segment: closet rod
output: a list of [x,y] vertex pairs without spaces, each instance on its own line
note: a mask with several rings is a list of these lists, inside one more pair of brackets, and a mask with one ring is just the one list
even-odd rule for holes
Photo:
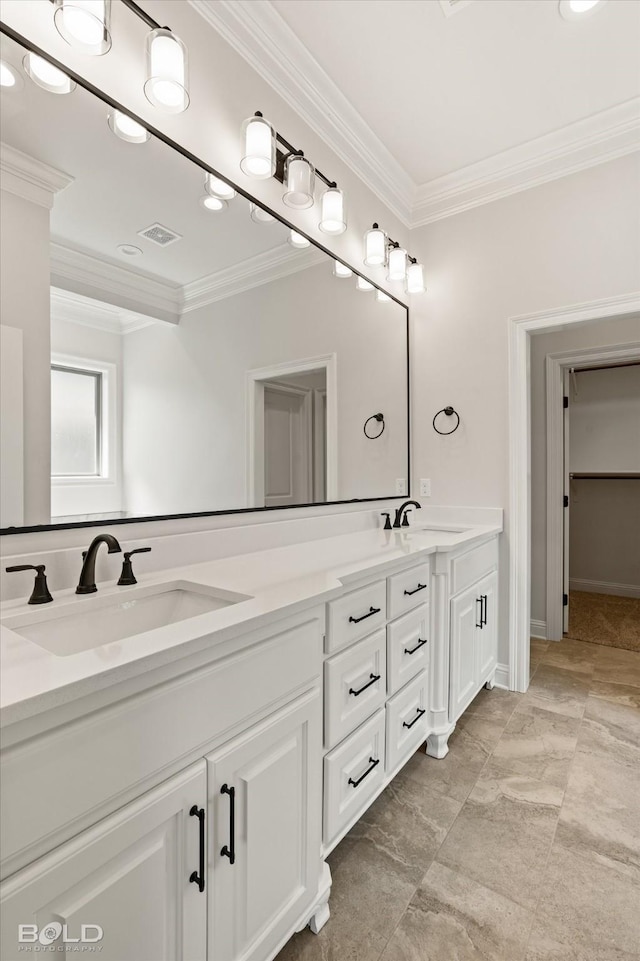
[[640,479],[640,472],[622,472],[618,473],[612,472],[590,473],[575,472],[569,474],[570,479]]
[[630,361],[625,363],[616,364],[600,365],[584,367],[571,367],[570,369],[576,373],[610,369],[634,366],[640,366],[640,361]]

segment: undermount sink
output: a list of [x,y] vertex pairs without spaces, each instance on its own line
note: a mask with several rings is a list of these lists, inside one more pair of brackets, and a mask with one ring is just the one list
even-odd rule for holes
[[89,650],[220,609],[247,599],[246,596],[186,581],[174,581],[157,585],[146,585],[130,588],[121,593],[79,598],[61,602],[59,606],[2,618],[3,625],[58,656],[66,656]]

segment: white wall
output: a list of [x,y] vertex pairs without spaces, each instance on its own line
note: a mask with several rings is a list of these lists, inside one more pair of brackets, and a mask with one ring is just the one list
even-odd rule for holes
[[[2,189],[0,207],[0,317],[3,325],[21,330],[23,335],[24,429],[24,515],[30,524],[48,523],[50,515],[50,410],[49,370],[50,360],[49,303],[49,209]],[[2,414],[11,417],[10,408]]]
[[[412,307],[413,369],[414,478],[431,477],[434,503],[507,507],[506,529],[501,558],[506,573],[509,547],[508,334],[510,317],[630,292],[640,288],[640,235],[637,212],[640,196],[640,168],[636,154],[561,179],[413,231],[411,250],[425,262],[428,294]],[[461,413],[461,428],[450,438],[439,437],[430,426],[434,412],[450,403]],[[501,632],[500,661],[507,662],[507,623],[508,585],[506,575],[501,580]]]
[[640,365],[631,365],[599,370],[575,371],[570,398],[570,472],[615,472],[630,471],[640,473]]
[[[185,314],[179,326],[155,325],[127,334],[124,343],[124,461],[127,512],[131,515],[231,509],[247,506],[247,371],[292,362],[337,353],[338,452],[338,499],[393,496],[396,478],[406,478],[407,454],[406,312],[393,302],[378,303],[372,293],[357,292],[354,283],[333,278],[330,259],[322,264]],[[385,415],[386,428],[379,440],[367,440],[362,432],[365,419],[381,410]]]
[[24,525],[24,434],[23,411],[23,355],[22,330],[0,324],[0,410],[3,414],[0,424],[0,527],[19,526]]

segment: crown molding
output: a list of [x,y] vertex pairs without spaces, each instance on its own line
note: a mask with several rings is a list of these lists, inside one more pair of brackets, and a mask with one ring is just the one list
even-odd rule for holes
[[57,287],[51,287],[51,318],[54,322],[57,319],[114,334],[123,335],[155,324],[155,321],[143,315],[80,295]]
[[209,275],[182,287],[182,314],[192,311],[240,293],[309,268],[327,260],[326,254],[313,246],[303,250],[292,248],[288,244],[284,244]]
[[151,314],[161,320],[169,319],[168,314],[177,324],[180,307],[180,287],[168,284],[123,267],[106,262],[95,256],[52,242],[51,246],[51,277],[56,286],[60,286],[60,280],[77,284],[94,289],[105,294],[127,299],[148,309]]
[[327,145],[405,225],[409,225],[416,184],[278,13],[268,0],[189,0],[192,7],[214,28],[323,140]]
[[71,184],[74,178],[59,170],[42,162],[4,142],[0,142],[0,185],[2,189],[48,209],[52,209],[54,195]]
[[588,168],[617,158],[640,149],[640,97],[626,102],[496,155],[488,159],[427,183],[418,188],[411,226],[416,228]]

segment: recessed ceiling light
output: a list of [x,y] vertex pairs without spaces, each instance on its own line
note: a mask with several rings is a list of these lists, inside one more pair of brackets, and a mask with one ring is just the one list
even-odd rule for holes
[[19,75],[13,66],[2,60],[0,62],[0,86],[4,88],[17,88],[19,85]]
[[114,109],[108,115],[108,124],[113,133],[121,139],[127,142],[139,144],[147,142],[150,138],[150,133],[146,128],[121,111]]
[[77,85],[69,77],[47,60],[31,52],[23,58],[23,66],[28,76],[40,87],[54,94],[66,94],[72,92]]
[[142,255],[143,251],[138,247],[133,245],[127,244],[118,245],[117,249],[120,254],[126,257],[136,257]]
[[207,211],[220,211],[224,210],[228,207],[228,203],[223,199],[206,194],[200,198],[200,203]]
[[568,20],[584,19],[586,17],[600,11],[608,0],[560,0],[559,5],[559,11],[562,17]]

